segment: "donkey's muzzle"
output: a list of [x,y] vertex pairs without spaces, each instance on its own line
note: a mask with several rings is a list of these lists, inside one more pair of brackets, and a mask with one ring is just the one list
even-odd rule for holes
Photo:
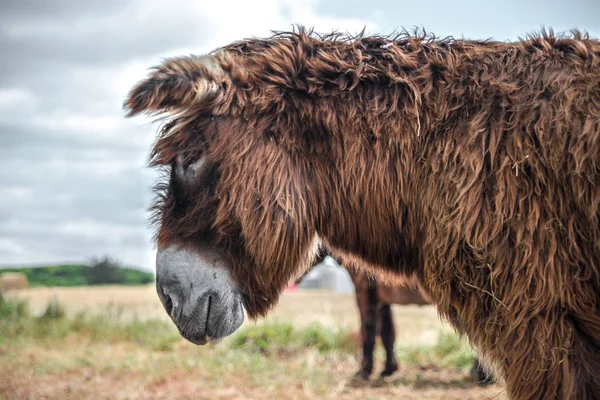
[[192,252],[172,246],[157,251],[156,286],[158,295],[165,309],[177,327],[181,335],[191,342],[200,345],[225,337],[237,330],[244,320],[242,297],[224,264],[221,257],[213,251]]

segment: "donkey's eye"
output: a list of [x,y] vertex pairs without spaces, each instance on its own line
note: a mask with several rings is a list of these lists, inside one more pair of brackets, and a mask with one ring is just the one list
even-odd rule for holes
[[195,161],[191,162],[186,165],[184,159],[182,155],[178,155],[175,161],[173,166],[175,174],[178,180],[184,182],[188,182],[192,181],[199,176],[206,162],[204,157],[201,157]]
[[194,175],[194,176],[198,175],[201,171],[205,163],[205,159],[206,158],[202,157],[201,158],[194,162],[188,165],[186,169],[186,174]]

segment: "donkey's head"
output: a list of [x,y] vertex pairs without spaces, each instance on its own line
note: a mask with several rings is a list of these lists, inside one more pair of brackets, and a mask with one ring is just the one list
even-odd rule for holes
[[317,244],[313,207],[316,195],[309,181],[307,160],[280,143],[290,138],[276,117],[277,97],[275,93],[258,100],[268,86],[257,89],[253,80],[260,68],[251,64],[251,57],[237,57],[226,51],[209,56],[171,59],[155,69],[150,76],[134,87],[124,103],[129,116],[140,113],[165,114],[172,118],[161,131],[152,153],[152,165],[163,166],[168,175],[157,187],[158,199],[154,207],[157,231],[156,286],[162,303],[183,336],[192,342],[202,344],[231,334],[243,323],[243,307],[251,318],[264,316],[296,273],[309,266]]
[[[303,31],[295,34],[237,42],[208,56],[169,59],[133,88],[124,104],[130,116],[145,112],[172,118],[164,127],[152,151],[152,164],[165,167],[170,175],[158,187],[159,196],[155,208],[158,228],[157,289],[162,302],[184,336],[197,343],[229,335],[243,322],[243,307],[252,319],[266,315],[289,281],[309,267],[321,239],[334,250],[352,253],[374,265],[412,265],[401,261],[410,256],[408,242],[400,227],[408,213],[399,192],[409,184],[397,166],[409,164],[411,141],[397,135],[397,130],[419,134],[413,86],[407,84],[405,68],[415,68],[417,55],[405,56],[397,49],[390,49],[386,40],[376,37],[353,40],[334,40],[337,36],[315,38]],[[393,157],[400,157],[403,162],[397,165]],[[398,109],[404,109],[403,118],[398,117]],[[392,175],[397,185],[388,185]]]

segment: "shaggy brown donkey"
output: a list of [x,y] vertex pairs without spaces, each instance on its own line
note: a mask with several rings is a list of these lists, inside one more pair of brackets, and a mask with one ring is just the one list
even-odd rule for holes
[[[398,369],[398,363],[395,357],[394,350],[396,332],[391,305],[424,305],[429,304],[423,297],[419,291],[399,285],[391,286],[382,284],[371,278],[367,278],[363,273],[355,269],[348,269],[356,289],[356,299],[361,322],[362,358],[361,367],[358,373],[363,379],[368,379],[373,371],[374,363],[374,351],[378,332],[386,354],[385,367],[380,373],[380,377],[386,377],[395,373]],[[473,364],[470,373],[474,381],[481,385],[488,385],[493,383],[493,377],[487,374],[477,358]]]
[[[362,358],[361,367],[357,374],[364,379],[369,379],[374,367],[374,353],[377,334],[378,332],[386,354],[386,360],[384,368],[380,373],[381,377],[390,376],[398,370],[398,363],[395,357],[394,349],[395,337],[396,332],[391,308],[391,304],[406,305],[425,305],[429,303],[417,289],[413,289],[408,285],[387,285],[380,283],[372,276],[366,274],[354,264],[349,264],[347,269],[355,287],[356,302],[359,310],[361,330],[362,352]],[[492,384],[493,380],[483,369],[476,358],[471,370],[471,376],[478,383],[482,385]],[[323,248],[317,257],[313,266],[323,261],[328,256],[332,256]],[[342,260],[338,257],[336,261],[343,266]]]
[[359,374],[365,379],[369,378],[373,370],[374,359],[373,359],[377,333],[379,333],[386,355],[385,368],[380,372],[381,377],[389,376],[398,370],[398,364],[394,352],[394,346],[396,333],[390,304],[416,304],[423,305],[427,304],[418,291],[401,286],[389,287],[380,284],[375,280],[367,277],[359,271],[349,268],[350,275],[355,286],[357,304],[360,316],[363,357]]
[[[389,376],[398,370],[398,363],[394,355],[395,329],[391,307],[391,304],[412,304],[423,305],[428,304],[419,291],[403,285],[388,286],[378,283],[375,277],[368,275],[353,263],[345,263],[338,257],[333,257],[338,263],[346,268],[351,278],[355,288],[356,301],[360,317],[362,352],[361,367],[357,375],[368,380],[373,371],[376,339],[378,332],[386,354],[386,360],[384,370],[379,374],[383,377]],[[321,249],[316,257],[312,267],[323,261],[326,257],[331,255],[327,250]]]
[[567,38],[545,33],[514,42],[458,40],[414,36],[346,38],[335,35],[322,37],[303,30],[237,42],[204,56],[189,56],[167,60],[131,90],[125,104],[129,116],[145,112],[170,117],[152,151],[152,164],[166,167],[169,178],[157,186],[157,292],[183,336],[198,344],[229,335],[241,325],[244,307],[252,319],[265,315],[277,301],[288,281],[310,265],[319,243],[350,260],[357,259],[362,267],[394,278],[413,277],[441,315],[470,340],[505,380],[510,399],[600,399],[600,70],[600,42],[576,32]]

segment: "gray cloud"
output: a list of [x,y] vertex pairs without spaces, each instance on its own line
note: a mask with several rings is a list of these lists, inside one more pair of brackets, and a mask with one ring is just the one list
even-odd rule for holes
[[122,9],[124,5],[131,3],[124,0],[106,0],[101,2],[95,1],[81,1],[75,2],[68,0],[54,0],[51,2],[44,0],[4,0],[0,5],[0,22],[13,22],[18,23],[22,22],[43,21],[47,21],[68,22],[76,19],[88,17],[99,14],[118,11]]
[[135,23],[129,23],[127,14],[106,17],[106,19],[96,19],[73,26],[69,24],[59,24],[38,28],[34,26],[12,35],[9,28],[5,27],[0,42],[1,47],[14,55],[9,66],[4,66],[4,71],[24,68],[28,71],[34,70],[39,63],[46,63],[53,71],[61,68],[86,65],[109,66],[125,63],[135,58],[152,55],[178,47],[204,32],[207,25],[204,21],[192,21],[184,19],[180,21],[168,21],[158,29]]
[[[153,179],[152,173],[140,173],[141,168],[134,163],[115,166],[115,161],[109,158],[71,159],[57,155],[37,163],[33,157],[23,155],[6,163],[11,167],[10,174],[3,174],[0,183],[4,189],[3,195],[0,199],[0,216],[3,222],[0,226],[0,238],[11,238],[19,243],[13,255],[17,259],[23,257],[22,248],[34,253],[26,255],[26,259],[43,257],[80,260],[99,253],[118,255],[123,249],[132,248],[142,249],[150,247],[149,234],[146,230],[146,209],[151,198],[149,187]],[[3,255],[10,257],[11,253],[5,250]]]
[[497,40],[513,40],[528,33],[541,30],[542,26],[552,27],[557,31],[566,31],[576,28],[588,31],[592,36],[600,37],[600,3],[596,0],[575,0],[571,1],[553,0],[537,0],[527,1],[517,0],[495,1],[468,0],[454,1],[432,1],[425,3],[417,3],[410,1],[386,1],[374,6],[373,2],[366,2],[359,0],[332,0],[325,2],[320,2],[316,10],[323,15],[351,18],[359,16],[367,16],[378,23],[387,33],[404,28],[411,29],[416,26],[421,27],[440,36],[466,37],[476,39],[486,39],[491,37]]

